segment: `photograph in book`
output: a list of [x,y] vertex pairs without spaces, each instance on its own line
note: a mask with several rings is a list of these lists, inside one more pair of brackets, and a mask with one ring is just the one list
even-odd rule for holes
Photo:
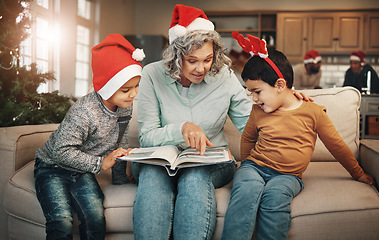
[[118,160],[133,161],[137,161],[141,163],[156,165],[160,165],[165,167],[170,175],[175,175],[178,169],[185,167],[194,167],[202,165],[207,165],[214,164],[222,162],[228,162],[232,161],[231,152],[226,148],[211,148],[207,149],[204,155],[200,155],[200,152],[192,148],[181,151],[175,146],[171,145],[164,146],[143,148],[136,148],[130,151],[128,155],[116,159]]

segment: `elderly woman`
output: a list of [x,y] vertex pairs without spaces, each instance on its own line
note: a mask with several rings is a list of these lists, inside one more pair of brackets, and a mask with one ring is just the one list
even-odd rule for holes
[[[229,68],[231,61],[224,53],[219,34],[213,30],[213,25],[201,10],[183,5],[177,5],[174,10],[173,24],[169,32],[170,43],[163,55],[163,61],[156,62],[148,65],[144,68],[139,88],[138,103],[139,140],[142,147],[169,145],[177,145],[183,148],[192,147],[204,153],[207,147],[227,146],[223,128],[228,114],[238,130],[243,131],[249,115],[252,105],[239,81]],[[235,168],[235,163],[220,163],[220,164],[183,169],[178,172],[175,177],[170,177],[163,167],[143,164],[133,164],[133,174],[139,183],[134,206],[133,219],[135,239],[169,239],[172,231],[174,239],[211,239],[216,221],[216,207],[215,188],[221,187],[231,181]],[[181,21],[193,23],[188,26],[182,25]],[[195,19],[190,19],[195,15]]]
[[[163,54],[163,60],[147,65],[143,70],[139,87],[138,102],[138,115],[139,137],[141,147],[146,147],[168,145],[176,145],[182,148],[192,147],[199,150],[202,155],[207,147],[216,147],[227,146],[227,141],[224,135],[224,124],[228,115],[238,130],[242,132],[249,116],[252,105],[238,79],[229,68],[231,61],[224,53],[219,34],[214,31],[214,26],[200,9],[177,4],[174,10],[173,20],[169,32],[169,45]],[[134,163],[132,168],[134,176],[138,182],[138,187],[134,205],[133,218],[135,239],[169,239],[172,233],[174,239],[211,239],[216,222],[216,206],[215,189],[223,186],[232,180],[236,164],[231,162],[205,166],[181,169],[174,177],[170,177],[163,167],[151,165]]]

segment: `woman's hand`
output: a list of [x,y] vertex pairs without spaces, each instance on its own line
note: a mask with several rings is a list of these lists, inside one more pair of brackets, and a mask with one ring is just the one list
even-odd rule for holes
[[300,92],[300,93],[296,91],[293,91],[293,93],[298,99],[308,101],[314,102],[314,99],[310,97],[304,93]]
[[199,151],[202,156],[205,152],[206,148],[206,146],[210,147],[214,147],[214,144],[212,144],[201,129],[200,127],[195,124],[190,122],[187,122],[183,124],[182,129],[182,134],[185,141],[187,145]]
[[127,149],[122,148],[118,148],[112,152],[106,157],[104,159],[102,167],[102,170],[107,170],[111,168],[116,162],[116,158],[121,157],[125,155],[128,155],[129,153],[132,149],[130,148],[126,150]]

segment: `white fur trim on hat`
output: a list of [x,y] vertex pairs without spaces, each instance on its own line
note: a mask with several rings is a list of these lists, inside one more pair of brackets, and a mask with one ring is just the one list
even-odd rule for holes
[[210,20],[202,18],[198,17],[200,18],[197,18],[193,21],[186,27],[177,24],[169,29],[169,39],[170,45],[176,38],[181,37],[182,37],[188,33],[188,32],[196,30],[205,30],[212,31],[214,30],[214,26],[212,22]]
[[321,61],[322,59],[322,57],[320,56],[315,57],[313,60],[313,58],[305,59],[304,61],[305,65],[307,63],[315,63],[316,65],[316,63]]
[[124,85],[127,81],[136,76],[141,76],[142,68],[141,66],[136,64],[132,64],[124,68],[116,74],[98,91],[97,91],[104,100],[108,100],[118,89]]
[[355,55],[351,55],[350,58],[350,60],[357,61],[361,62],[361,61],[360,57],[359,57]]

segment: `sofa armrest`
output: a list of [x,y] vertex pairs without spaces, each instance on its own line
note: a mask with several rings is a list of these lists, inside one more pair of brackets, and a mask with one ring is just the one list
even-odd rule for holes
[[360,142],[360,163],[365,172],[373,176],[376,182],[376,187],[379,191],[378,183],[379,185],[379,140],[367,139],[362,139]]
[[[1,127],[0,130],[0,203],[3,203],[4,191],[5,186],[9,179],[14,173],[16,171],[35,158],[36,149],[43,145],[47,140],[50,135],[60,124],[44,124],[42,125],[29,125],[9,127]],[[0,233],[8,233],[7,224],[7,216],[3,207],[0,207]],[[0,234],[0,238],[2,238],[2,234]]]
[[14,172],[23,166],[30,161],[34,159],[35,155],[35,151],[45,143],[52,132],[58,128],[59,124],[44,124],[42,125],[26,125],[22,126],[8,127],[0,128],[0,166],[9,165],[7,166],[12,166]]

